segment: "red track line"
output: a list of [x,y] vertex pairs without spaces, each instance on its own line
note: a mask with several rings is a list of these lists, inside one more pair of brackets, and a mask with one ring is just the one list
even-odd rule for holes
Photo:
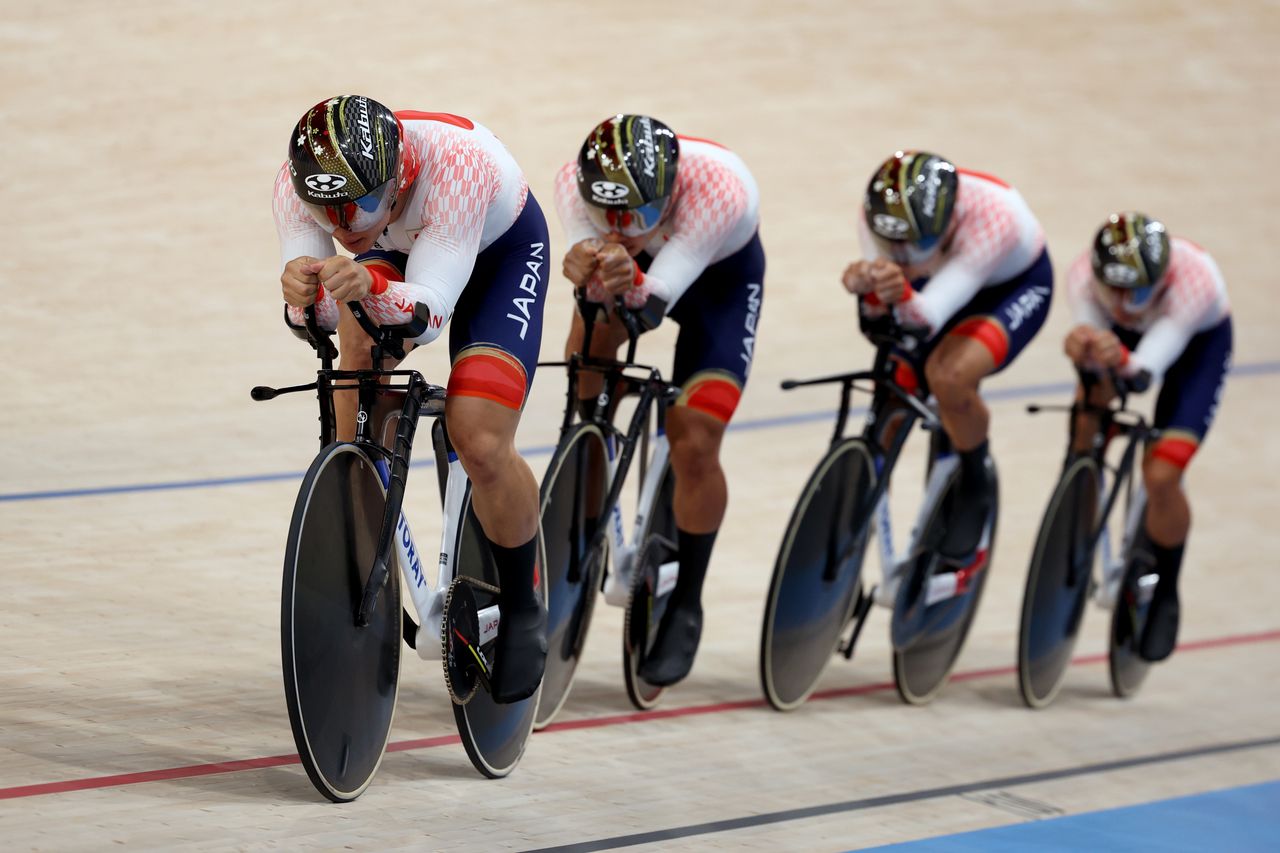
[[[21,798],[229,773],[300,764],[297,754],[289,754],[195,765],[4,788],[0,788],[0,800]],[[734,711],[761,707],[766,704],[762,698],[623,714],[569,721],[550,725],[542,731],[549,732],[586,729]],[[1280,630],[1267,631],[1187,642],[1178,646],[1180,653],[1259,643],[1280,641]],[[894,689],[892,681],[815,692],[809,701],[825,700],[881,692]],[[430,748],[460,743],[459,735],[445,735],[396,742],[388,745],[387,752],[395,752]],[[949,680],[959,682],[1016,674],[1016,666],[1004,666],[954,673]],[[1073,658],[1072,666],[1101,663],[1107,660],[1107,654],[1093,654]]]

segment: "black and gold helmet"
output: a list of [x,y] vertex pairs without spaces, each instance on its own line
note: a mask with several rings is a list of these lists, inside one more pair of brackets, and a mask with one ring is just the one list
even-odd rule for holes
[[393,112],[378,102],[363,96],[338,96],[318,103],[304,114],[293,130],[289,146],[289,165],[292,184],[298,196],[320,225],[331,231],[335,226],[360,231],[378,221],[394,202],[400,189],[402,150],[402,126]]
[[662,122],[645,115],[619,114],[603,121],[594,128],[582,145],[577,160],[578,189],[594,222],[607,230],[617,230],[623,233],[643,233],[658,225],[674,188],[679,156],[679,143],[675,133]]
[[1092,264],[1094,275],[1100,283],[1117,289],[1153,292],[1160,284],[1169,265],[1171,246],[1165,226],[1160,222],[1141,213],[1131,211],[1112,214],[1096,233],[1093,243]]
[[925,253],[933,251],[945,235],[953,214],[958,186],[956,167],[949,161],[935,154],[922,151],[899,151],[882,163],[868,182],[864,203],[867,224],[881,243],[890,246],[904,244]]

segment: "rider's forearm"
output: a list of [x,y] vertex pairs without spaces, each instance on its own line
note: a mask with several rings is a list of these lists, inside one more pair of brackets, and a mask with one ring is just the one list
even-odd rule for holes
[[369,295],[360,302],[371,318],[380,325],[392,325],[413,324],[413,333],[405,339],[419,345],[429,343],[439,336],[452,313],[456,300],[447,289],[416,282],[397,280],[393,272],[371,267],[370,272],[374,280]]

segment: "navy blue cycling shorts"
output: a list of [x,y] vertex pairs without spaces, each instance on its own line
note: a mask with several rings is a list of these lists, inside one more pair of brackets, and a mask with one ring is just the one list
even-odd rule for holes
[[[1233,345],[1233,328],[1230,316],[1226,317],[1217,325],[1192,337],[1183,352],[1165,374],[1155,408],[1152,424],[1161,434],[1151,451],[1152,455],[1184,469],[1206,436],[1215,416],[1226,377],[1230,369]],[[1122,342],[1131,349],[1137,348],[1141,333],[1119,327],[1112,328]]]
[[[950,335],[974,338],[991,352],[995,365],[994,373],[998,373],[1014,361],[1045,324],[1052,297],[1054,280],[1052,265],[1046,249],[1028,268],[1010,281],[982,288],[971,301],[954,315],[941,330],[912,355],[912,362],[922,366],[941,340]],[[927,286],[927,279],[911,284],[922,292]]]
[[[765,254],[757,232],[744,247],[732,255],[707,267],[671,309],[668,315],[681,327],[677,338],[671,382],[683,388],[676,404],[701,411],[724,423],[731,419],[750,373],[763,298]],[[647,271],[652,260],[646,253],[635,258],[642,269]]]

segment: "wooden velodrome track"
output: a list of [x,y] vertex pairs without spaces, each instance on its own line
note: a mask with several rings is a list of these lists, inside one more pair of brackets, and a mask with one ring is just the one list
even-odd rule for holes
[[[0,0],[0,134],[6,159],[3,364],[9,369],[0,437],[0,830],[5,849],[300,848],[524,849],[609,839],[661,846],[841,850],[1280,778],[1280,525],[1276,525],[1280,367],[1272,208],[1280,190],[1271,149],[1280,129],[1280,7],[1276,2],[850,3],[534,3],[23,3]],[[251,405],[249,386],[306,381],[313,357],[281,327],[270,191],[292,121],[319,98],[354,90],[398,107],[460,112],[488,125],[510,146],[549,211],[553,176],[594,122],[615,111],[650,111],[684,133],[718,139],[740,152],[760,182],[769,267],[756,367],[724,454],[733,496],[709,577],[705,642],[691,679],[668,694],[662,713],[633,717],[621,684],[618,611],[601,608],[563,725],[534,737],[516,774],[498,783],[478,778],[457,743],[438,667],[408,658],[390,753],[369,792],[349,807],[321,803],[296,761],[282,697],[278,644],[279,565],[298,479],[315,449],[313,403],[300,397]],[[1069,318],[1061,293],[1043,334],[1013,367],[989,383],[1004,504],[993,578],[954,681],[930,708],[908,709],[892,694],[885,612],[874,613],[854,662],[832,664],[818,698],[789,716],[763,709],[755,670],[763,595],[786,515],[828,437],[831,391],[779,392],[779,379],[864,366],[870,354],[836,278],[855,253],[853,214],[869,170],[896,147],[928,147],[1016,184],[1044,223],[1059,272],[1112,208],[1141,207],[1211,250],[1227,276],[1236,324],[1236,364],[1215,429],[1187,477],[1195,514],[1184,582],[1184,649],[1129,703],[1111,699],[1100,659],[1106,618],[1093,609],[1063,694],[1043,713],[1021,708],[1011,670],[1026,558],[1064,446],[1064,422],[1024,415],[1026,401],[1063,401],[1070,373],[1059,346]],[[519,436],[540,476],[555,438],[564,378],[541,371]],[[570,309],[567,283],[551,279],[543,357],[559,353]],[[432,541],[433,499],[421,480],[408,505],[422,542]],[[430,347],[409,363],[440,382],[448,365],[443,347]],[[641,354],[668,365],[673,328],[646,339]],[[909,513],[919,485],[903,476],[894,507]]]

